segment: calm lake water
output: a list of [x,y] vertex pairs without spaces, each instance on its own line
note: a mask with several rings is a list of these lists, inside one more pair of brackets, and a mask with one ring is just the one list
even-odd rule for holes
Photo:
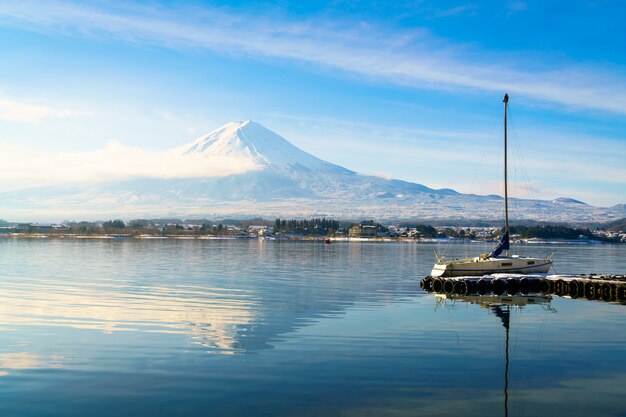
[[[480,244],[344,243],[325,245],[318,242],[150,240],[34,240],[0,239],[0,416],[504,416],[505,328],[496,310],[465,302],[448,300],[443,302],[419,289],[419,280],[431,270],[435,248],[450,256],[483,253],[490,247]],[[626,416],[626,305],[552,297],[547,303],[511,308],[507,402],[508,416]],[[522,253],[541,255],[555,250],[555,269],[560,273],[626,273],[626,245],[518,245]]]

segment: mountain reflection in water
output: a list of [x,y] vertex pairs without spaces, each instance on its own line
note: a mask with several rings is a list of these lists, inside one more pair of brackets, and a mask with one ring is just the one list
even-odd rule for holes
[[0,297],[0,325],[25,326],[47,326],[97,330],[109,333],[125,331],[138,331],[189,335],[192,342],[205,346],[213,353],[231,354],[237,351],[237,331],[251,325],[256,303],[246,292],[229,289],[180,285],[169,287],[158,285],[145,286],[138,291],[129,292],[128,286],[89,281],[78,286],[73,283],[54,281],[25,282],[20,279],[5,279]]
[[[432,416],[459,415],[502,415],[506,349],[506,322],[510,333],[507,396],[507,415],[620,415],[623,411],[620,393],[626,390],[626,365],[616,358],[626,357],[626,308],[620,305],[553,297],[549,302],[527,297],[524,306],[511,307],[502,299],[446,299],[437,303],[436,296],[419,291],[419,280],[431,270],[436,244],[407,244],[233,241],[97,241],[0,239],[0,408],[0,416],[204,416],[359,416],[363,415]],[[581,257],[581,247],[520,247],[531,255],[557,249],[557,270],[564,273],[599,271],[591,262],[601,262],[608,274],[626,271],[626,247],[585,246]],[[449,246],[450,256],[479,251],[481,247],[460,245]]]

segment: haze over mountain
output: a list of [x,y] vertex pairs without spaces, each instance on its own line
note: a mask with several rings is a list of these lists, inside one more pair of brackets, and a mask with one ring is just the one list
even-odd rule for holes
[[[0,216],[11,219],[45,220],[76,219],[95,219],[115,216],[128,218],[170,216],[194,217],[227,216],[329,216],[341,218],[410,218],[433,219],[453,218],[496,219],[502,215],[502,198],[494,195],[484,196],[458,193],[450,189],[435,189],[419,184],[364,175],[322,160],[296,147],[285,139],[255,122],[245,121],[229,123],[190,143],[163,154],[162,161],[165,165],[170,157],[195,165],[206,163],[207,176],[198,175],[168,178],[142,176],[100,183],[79,183],[33,188],[1,194]],[[558,198],[552,201],[532,200],[513,200],[513,218],[552,221],[601,221],[624,217],[626,211],[623,205],[607,208],[592,207],[574,199]],[[242,172],[216,176],[212,165],[222,160],[245,168]]]

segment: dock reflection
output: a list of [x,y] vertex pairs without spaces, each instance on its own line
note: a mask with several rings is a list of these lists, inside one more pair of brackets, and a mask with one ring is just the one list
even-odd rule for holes
[[486,309],[500,319],[502,325],[505,329],[505,362],[503,380],[503,406],[504,416],[508,417],[509,413],[509,406],[508,402],[509,398],[509,355],[511,312],[512,309],[522,309],[528,306],[542,306],[547,310],[556,313],[556,311],[551,305],[552,297],[548,295],[496,295],[492,294],[480,295],[436,294],[438,307],[448,300],[474,304]]

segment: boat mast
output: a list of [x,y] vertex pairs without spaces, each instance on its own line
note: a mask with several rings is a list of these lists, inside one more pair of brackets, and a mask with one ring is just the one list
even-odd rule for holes
[[[507,112],[508,98],[508,94],[505,94],[503,99],[504,105],[504,185],[505,207],[505,235],[509,233],[509,225],[508,202],[508,183],[507,160]],[[509,256],[509,251],[508,248],[505,252],[505,256]]]

